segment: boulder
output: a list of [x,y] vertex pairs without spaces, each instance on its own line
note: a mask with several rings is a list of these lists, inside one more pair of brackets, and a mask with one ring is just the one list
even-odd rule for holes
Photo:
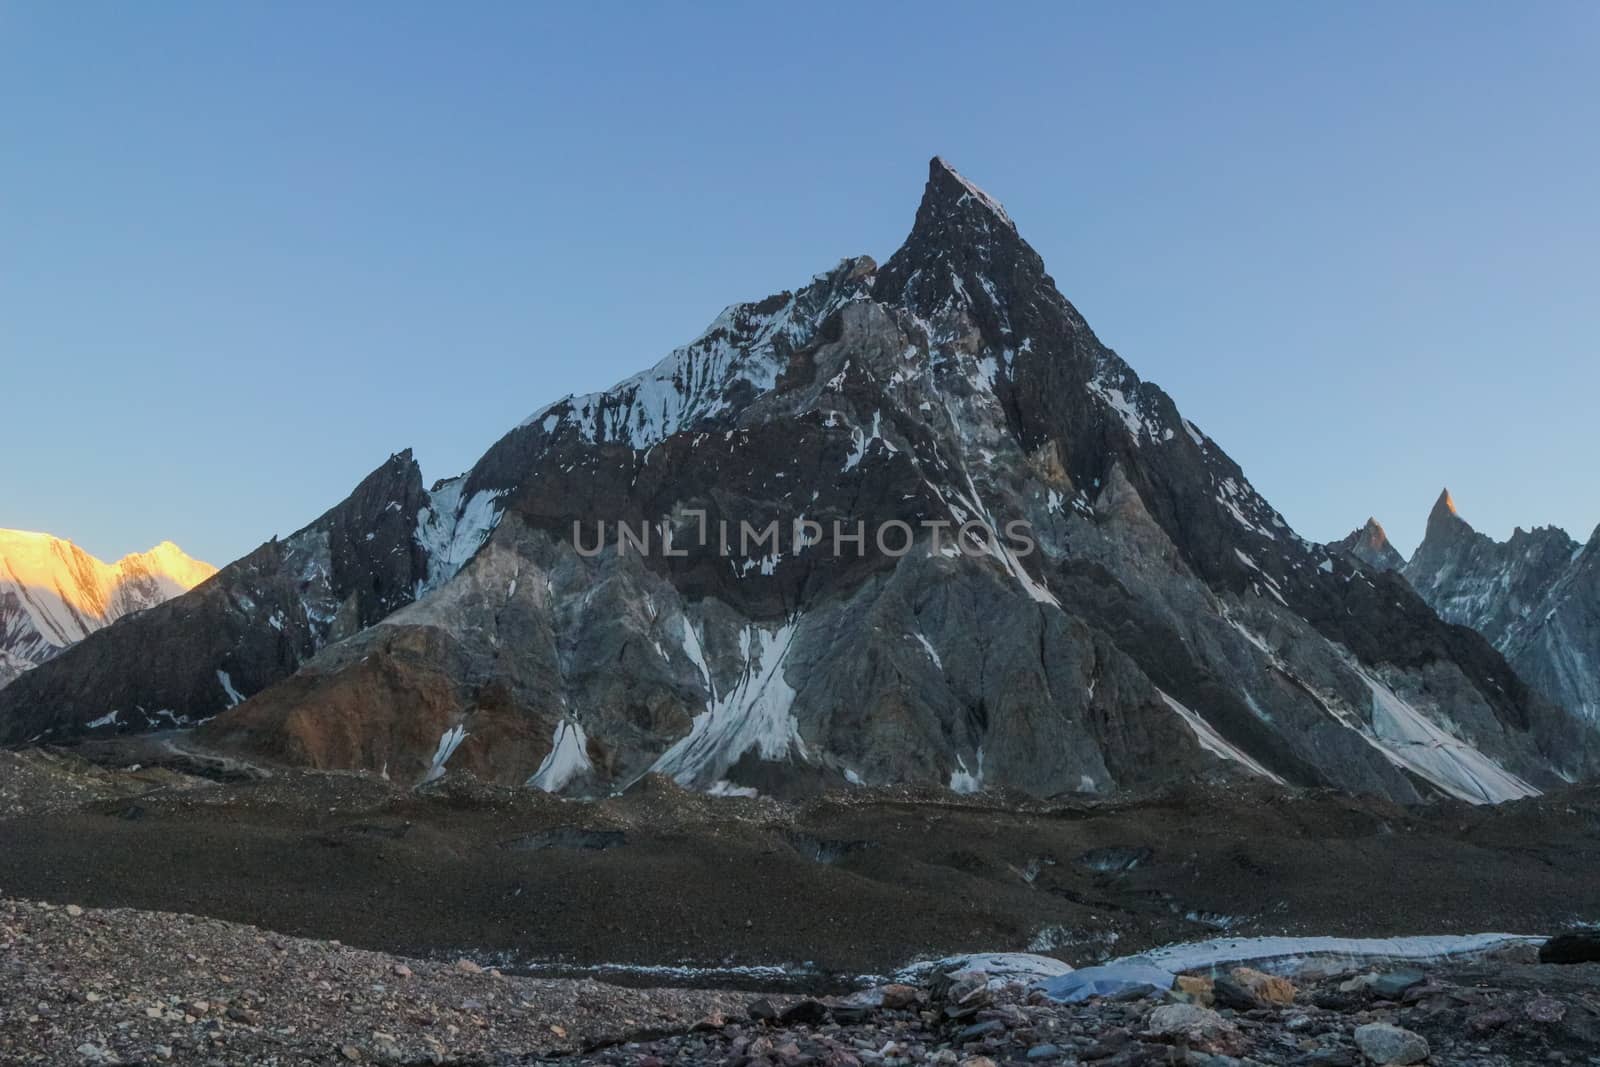
[[1213,997],[1215,1006],[1240,1011],[1247,1011],[1261,1007],[1263,1002],[1251,991],[1232,977],[1220,976],[1213,981]]
[[1187,996],[1192,1002],[1204,1007],[1211,1007],[1214,1002],[1214,989],[1213,980],[1205,976],[1189,975],[1178,975],[1176,981],[1174,990]]
[[1386,1023],[1370,1023],[1356,1028],[1355,1041],[1359,1049],[1374,1063],[1388,1067],[1405,1067],[1425,1061],[1431,1055],[1428,1041],[1417,1033]]
[[1297,988],[1287,979],[1246,967],[1237,967],[1232,970],[1231,978],[1260,1001],[1276,1004],[1293,1004]]
[[1187,1003],[1176,1003],[1161,1006],[1152,1012],[1147,1022],[1147,1031],[1158,1037],[1191,1041],[1206,1041],[1234,1030],[1234,1025],[1213,1010]]
[[1374,975],[1368,983],[1367,987],[1374,996],[1389,1000],[1399,1000],[1409,990],[1425,981],[1427,976],[1421,971],[1411,968],[1402,968]]
[[777,1022],[783,1026],[802,1025],[816,1025],[824,1021],[828,1014],[828,1008],[818,1000],[806,999],[797,1002],[783,1009],[778,1013]]
[[953,1020],[970,1018],[989,1005],[992,999],[987,973],[975,971],[969,971],[956,975],[944,992],[945,1014]]
[[918,992],[916,988],[909,985],[897,983],[891,983],[881,988],[881,1006],[887,1010],[907,1010],[915,1007],[918,1000]]
[[1562,934],[1547,940],[1539,950],[1539,963],[1570,964],[1600,962],[1600,931],[1582,931]]

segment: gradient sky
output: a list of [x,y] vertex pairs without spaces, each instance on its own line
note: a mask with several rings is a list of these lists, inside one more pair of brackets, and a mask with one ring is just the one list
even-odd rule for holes
[[1099,335],[1221,443],[1301,534],[1330,540],[1375,514],[1408,552],[1441,485],[1449,485],[1464,516],[1491,535],[1554,522],[1584,540],[1600,519],[1600,62],[1600,4],[1199,4],[811,4],[65,3],[0,3],[0,433],[0,526],[50,530],[108,558],[169,538],[219,565],[316,517],[394,450],[413,446],[429,481],[465,469],[494,439],[551,398],[608,386],[694,336],[724,305],[797,285],[849,253],[887,258],[909,230],[930,155],[942,154],[1001,201]]

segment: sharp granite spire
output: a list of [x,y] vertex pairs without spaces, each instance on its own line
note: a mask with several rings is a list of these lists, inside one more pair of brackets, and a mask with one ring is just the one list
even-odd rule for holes
[[1430,512],[1425,539],[1401,573],[1444,620],[1476,630],[1507,658],[1522,678],[1580,720],[1600,726],[1600,585],[1600,554],[1586,549],[1557,527],[1517,528],[1505,543],[1474,530],[1459,514],[1450,493],[1443,491]]
[[1405,559],[1390,542],[1384,529],[1375,518],[1370,517],[1364,525],[1341,540],[1330,545],[1329,549],[1350,556],[1368,566],[1381,571],[1396,571],[1405,565]]

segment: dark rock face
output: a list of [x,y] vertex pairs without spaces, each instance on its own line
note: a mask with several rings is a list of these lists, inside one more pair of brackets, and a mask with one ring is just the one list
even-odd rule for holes
[[15,744],[38,738],[57,740],[79,733],[168,728],[207,719],[293,673],[316,649],[362,630],[411,600],[425,560],[412,536],[425,498],[415,460],[406,452],[396,455],[362,481],[350,497],[293,536],[268,542],[189,592],[95,632],[0,691],[0,743]]
[[1558,528],[1517,529],[1507,542],[1497,542],[1473,529],[1458,513],[1446,490],[1431,511],[1424,541],[1401,573],[1444,620],[1478,631],[1509,660],[1523,680],[1586,726],[1600,725],[1600,529],[1582,546]]
[[1048,795],[1104,792],[1201,775],[1334,785],[1410,800],[1442,793],[1473,801],[1509,799],[1596,769],[1594,748],[1558,710],[1532,695],[1481,637],[1441,622],[1404,582],[1298,538],[1217,445],[1095,337],[997,203],[936,159],[910,237],[884,265],[850,258],[801,289],[726,310],[700,339],[610,390],[549,405],[497,443],[471,471],[416,497],[411,577],[422,595],[345,638],[317,645],[294,673],[204,727],[198,740],[221,749],[323,767],[358,767],[414,782],[457,769],[559,792],[609,791],[658,773],[711,792],[780,792],[903,782]]

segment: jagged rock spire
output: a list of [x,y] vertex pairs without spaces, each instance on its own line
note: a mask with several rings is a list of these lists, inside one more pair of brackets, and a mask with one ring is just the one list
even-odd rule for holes
[[938,188],[946,197],[954,195],[958,206],[971,202],[977,207],[997,217],[1007,226],[1015,231],[1015,225],[1001,204],[980,188],[957,172],[943,157],[935,156],[930,162],[929,191]]
[[1346,554],[1377,570],[1397,570],[1405,564],[1405,559],[1391,544],[1383,527],[1375,518],[1369,517],[1364,525],[1330,547]]
[[1449,490],[1445,488],[1441,492],[1430,512],[1425,533],[1424,542],[1455,536],[1464,531],[1471,532],[1472,528],[1459,514]]
[[991,342],[1004,344],[1015,332],[1010,309],[1017,299],[1048,280],[1041,257],[1021,238],[1013,221],[997,200],[957,172],[941,157],[930,160],[929,175],[910,235],[880,270],[874,289],[874,298],[889,304],[899,304],[930,318],[953,306],[964,305]]

